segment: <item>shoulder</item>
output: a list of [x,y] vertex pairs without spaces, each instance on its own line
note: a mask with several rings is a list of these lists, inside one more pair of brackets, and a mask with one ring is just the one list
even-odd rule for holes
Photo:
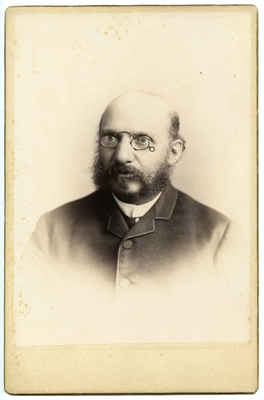
[[46,247],[52,246],[52,242],[71,237],[74,232],[85,224],[93,225],[93,220],[96,218],[98,210],[101,208],[100,204],[107,203],[107,194],[99,190],[92,193],[84,197],[65,204],[50,211],[42,215],[37,222],[35,230],[31,237],[31,242],[37,247],[42,248],[46,242]]
[[177,199],[174,211],[175,220],[189,236],[193,237],[198,242],[214,242],[215,244],[220,243],[231,223],[231,220],[226,216],[220,212],[199,202],[188,195],[180,191],[178,191]]
[[188,233],[188,237],[195,238],[196,243],[202,244],[207,243],[211,243],[215,255],[219,253],[220,249],[222,254],[224,249],[228,249],[227,254],[231,254],[231,248],[235,249],[244,242],[240,228],[236,222],[220,212],[199,202],[188,195],[178,190],[177,200],[174,211],[175,215],[178,215],[177,220],[184,227],[184,231]]
[[96,213],[102,203],[107,201],[107,194],[100,190],[92,193],[84,197],[62,205],[46,213],[43,217],[47,218],[46,219],[54,221],[67,218],[70,219],[75,219],[79,216],[92,215]]
[[231,220],[226,216],[220,212],[210,207],[199,202],[188,195],[178,190],[178,195],[176,204],[175,209],[176,212],[179,212],[187,216],[187,215],[194,220],[214,225],[219,223],[227,225]]
[[50,232],[50,233],[54,230],[65,229],[69,229],[81,221],[86,219],[90,219],[97,214],[98,206],[102,201],[106,201],[104,194],[100,191],[96,191],[84,197],[62,205],[42,215],[38,221],[36,227],[36,231],[41,231],[45,230]]

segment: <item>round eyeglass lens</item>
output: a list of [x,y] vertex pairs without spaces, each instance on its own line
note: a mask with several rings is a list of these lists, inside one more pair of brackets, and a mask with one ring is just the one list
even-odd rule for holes
[[113,148],[117,147],[117,146],[119,142],[119,141],[115,136],[111,135],[106,135],[101,138],[101,144],[105,147]]
[[149,140],[144,137],[136,137],[138,138],[134,138],[131,142],[132,147],[136,150],[143,150],[148,148],[150,144]]

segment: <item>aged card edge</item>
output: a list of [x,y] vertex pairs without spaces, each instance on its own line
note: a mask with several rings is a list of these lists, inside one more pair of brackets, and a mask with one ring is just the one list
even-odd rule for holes
[[[235,349],[235,353],[243,350],[251,372],[251,380],[246,389],[240,391],[236,382],[233,390],[223,392],[218,388],[217,393],[253,393],[258,389],[257,376],[257,244],[257,158],[257,31],[257,10],[255,6],[127,6],[114,6],[115,11],[122,12],[132,8],[137,11],[154,10],[161,12],[161,9],[165,11],[177,10],[190,12],[195,11],[250,11],[252,16],[252,135],[251,140],[252,146],[251,199],[252,203],[251,218],[251,258],[250,311],[250,343],[240,343],[196,344],[198,343],[167,345],[131,345],[57,346],[21,348],[13,346],[13,319],[12,288],[13,242],[12,238],[13,226],[13,186],[14,176],[13,159],[14,155],[13,130],[13,104],[14,70],[13,45],[15,16],[19,13],[29,13],[42,12],[106,12],[113,11],[113,7],[39,7],[10,7],[6,13],[6,51],[5,56],[6,78],[6,107],[5,112],[6,118],[5,122],[6,130],[5,148],[6,166],[6,197],[5,258],[6,263],[5,282],[5,388],[8,393],[28,393],[32,394],[43,393],[69,393],[63,390],[63,382],[59,382],[58,388],[49,380],[43,379],[44,388],[40,381],[38,389],[30,388],[30,379],[23,382],[23,378],[29,379],[27,375],[31,372],[28,367],[31,363],[25,360],[33,360],[44,352],[52,358],[51,352],[57,355],[67,352],[70,359],[75,359],[74,349],[80,355],[80,347],[82,348],[81,353],[85,350],[91,353],[99,349],[112,352],[116,350],[123,353],[124,358],[119,360],[119,369],[121,369],[124,361],[128,354],[140,363],[140,359],[134,354],[140,352],[144,357],[145,349],[148,353],[149,364],[153,359],[150,353],[157,350],[167,352],[169,348],[173,352],[178,349],[204,349],[227,348],[230,355],[232,345]],[[79,392],[74,390],[72,393],[212,393],[205,388],[199,391],[178,391],[176,385],[166,381],[159,391],[153,389],[153,382],[146,385],[140,385],[136,388],[132,385],[125,386],[120,384],[118,391],[117,386],[112,384],[115,377],[114,374],[110,380],[106,380],[105,385],[99,385],[95,382],[86,390]],[[25,365],[24,376],[16,379],[20,362]],[[238,370],[242,360],[238,360],[237,366]],[[64,380],[69,378],[66,372]]]

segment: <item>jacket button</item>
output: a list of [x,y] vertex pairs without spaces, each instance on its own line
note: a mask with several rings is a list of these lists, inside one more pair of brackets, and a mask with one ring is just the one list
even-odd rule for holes
[[122,279],[119,283],[120,287],[123,289],[128,288],[130,284],[129,280],[127,279]]
[[126,249],[130,249],[133,245],[133,242],[131,240],[127,240],[123,243],[123,247]]

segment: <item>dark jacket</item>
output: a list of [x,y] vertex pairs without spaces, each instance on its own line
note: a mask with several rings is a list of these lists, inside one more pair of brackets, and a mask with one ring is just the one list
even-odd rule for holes
[[153,284],[166,288],[175,279],[182,281],[193,279],[200,280],[217,273],[218,264],[226,248],[233,248],[228,243],[232,233],[232,222],[222,214],[208,207],[201,204],[175,188],[169,186],[153,207],[129,230],[123,215],[109,191],[99,190],[86,197],[64,205],[42,216],[32,237],[32,242],[42,256],[49,262],[71,264],[77,268],[81,267],[94,272],[103,281],[114,287],[116,285],[131,290]]

